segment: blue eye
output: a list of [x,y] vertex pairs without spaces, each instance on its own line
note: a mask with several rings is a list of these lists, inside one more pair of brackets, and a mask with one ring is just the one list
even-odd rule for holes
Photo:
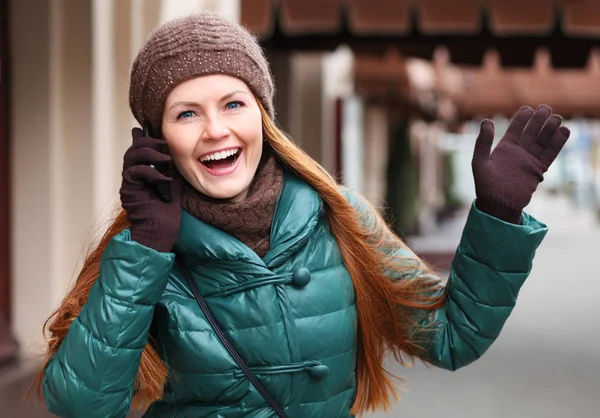
[[234,101],[227,103],[226,108],[229,110],[234,110],[238,109],[243,106],[244,106],[244,103],[240,101]]
[[184,111],[178,115],[177,119],[186,118],[190,118],[194,116],[194,113],[191,111]]

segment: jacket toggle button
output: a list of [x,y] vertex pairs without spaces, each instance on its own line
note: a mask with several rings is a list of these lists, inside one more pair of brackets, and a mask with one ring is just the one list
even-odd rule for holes
[[329,367],[323,364],[312,367],[309,371],[309,373],[310,377],[316,380],[321,380],[327,377],[329,373]]
[[311,275],[310,271],[306,268],[302,267],[295,271],[292,278],[292,284],[296,287],[304,287],[309,283],[311,279]]

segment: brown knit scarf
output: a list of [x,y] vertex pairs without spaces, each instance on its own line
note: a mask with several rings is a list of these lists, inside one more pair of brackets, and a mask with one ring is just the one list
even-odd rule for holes
[[275,207],[283,186],[283,170],[273,154],[265,149],[263,156],[249,190],[247,199],[242,202],[235,203],[213,199],[200,193],[186,181],[183,191],[182,200],[182,207],[195,217],[235,237],[257,253],[260,257],[264,257],[269,248],[271,226]]

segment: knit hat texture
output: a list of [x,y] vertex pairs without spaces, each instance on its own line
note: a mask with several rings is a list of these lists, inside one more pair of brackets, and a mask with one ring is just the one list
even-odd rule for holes
[[160,130],[163,108],[169,92],[180,83],[202,75],[223,74],[238,78],[245,82],[260,101],[270,116],[274,118],[273,98],[274,94],[274,84],[267,60],[255,36],[243,27],[211,12],[202,12],[172,20],[154,29],[134,61],[131,72],[129,99],[131,111],[141,126],[147,121],[154,130]]

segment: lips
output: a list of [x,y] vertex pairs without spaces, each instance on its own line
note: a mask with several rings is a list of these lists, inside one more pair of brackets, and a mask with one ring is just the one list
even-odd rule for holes
[[242,153],[242,149],[238,147],[205,154],[199,158],[200,165],[210,174],[216,176],[220,176],[230,174],[235,171],[235,170],[239,164],[240,158],[239,158]]

